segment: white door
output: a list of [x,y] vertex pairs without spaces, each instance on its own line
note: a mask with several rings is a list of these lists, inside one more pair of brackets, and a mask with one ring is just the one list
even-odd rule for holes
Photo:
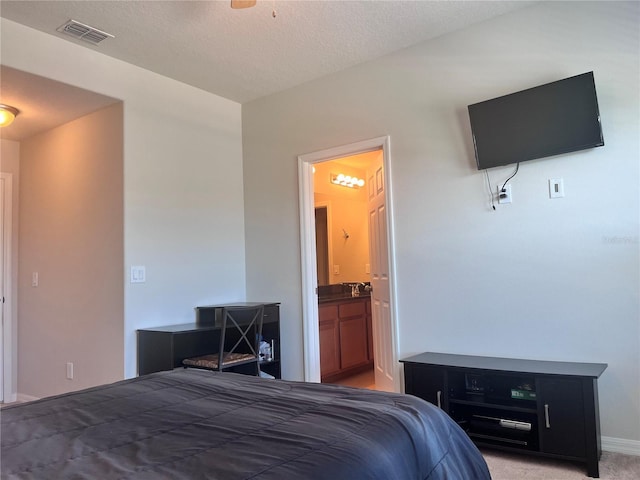
[[371,164],[367,173],[370,253],[372,290],[371,295],[373,336],[374,342],[374,365],[376,390],[395,391],[395,367],[393,346],[394,342],[391,319],[390,282],[387,231],[387,217],[385,195],[385,178],[383,166],[383,151]]
[[0,401],[11,402],[16,400],[12,385],[12,375],[11,354],[14,348],[11,342],[13,337],[12,332],[11,297],[11,231],[12,183],[12,175],[8,173],[0,173]]
[[5,272],[5,263],[4,254],[5,250],[4,233],[4,205],[5,183],[4,178],[0,178],[0,302],[2,302],[0,305],[0,402],[4,402],[4,352],[3,345],[4,339],[3,335],[4,327],[4,322],[5,288],[4,282]]

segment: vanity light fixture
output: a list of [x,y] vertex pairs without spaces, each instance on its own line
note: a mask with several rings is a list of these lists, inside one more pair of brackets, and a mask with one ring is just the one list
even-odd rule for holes
[[19,110],[17,108],[4,104],[0,104],[0,127],[5,127],[11,124],[15,118],[19,114]]
[[335,174],[331,173],[331,183],[338,185],[345,186],[350,188],[359,187],[363,187],[365,183],[364,180],[354,176],[345,175],[341,173],[339,174]]

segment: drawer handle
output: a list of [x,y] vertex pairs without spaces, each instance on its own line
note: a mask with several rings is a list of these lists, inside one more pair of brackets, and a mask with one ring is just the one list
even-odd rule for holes
[[441,401],[442,391],[438,390],[437,393],[437,404],[438,408],[442,408]]
[[545,422],[546,428],[550,428],[549,409],[549,405],[547,404],[544,405],[545,417]]

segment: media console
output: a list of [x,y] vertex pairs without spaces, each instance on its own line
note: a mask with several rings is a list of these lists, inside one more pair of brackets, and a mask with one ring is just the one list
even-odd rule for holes
[[597,380],[608,364],[542,361],[459,355],[427,352],[404,359],[405,393],[412,394],[433,403],[449,414],[467,433],[478,446],[584,462],[590,477],[599,478],[599,459],[601,454]]

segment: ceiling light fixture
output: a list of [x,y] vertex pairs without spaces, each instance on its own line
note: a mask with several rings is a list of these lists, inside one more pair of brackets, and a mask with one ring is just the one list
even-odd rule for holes
[[351,188],[364,186],[365,182],[364,180],[354,176],[345,175],[341,173],[339,174],[335,174],[331,173],[331,183],[338,185],[345,186]]
[[11,124],[19,113],[19,110],[16,108],[8,105],[0,104],[0,127],[5,127]]
[[231,0],[231,8],[236,9],[250,8],[256,5],[256,0]]
[[[231,9],[244,9],[256,6],[257,0],[231,0]],[[275,8],[275,0],[273,0],[274,7],[272,10],[272,17],[275,18],[277,16]]]

